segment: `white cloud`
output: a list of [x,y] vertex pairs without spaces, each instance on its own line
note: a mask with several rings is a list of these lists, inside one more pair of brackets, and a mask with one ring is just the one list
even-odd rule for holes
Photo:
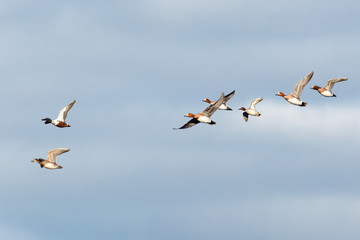
[[[325,139],[331,137],[351,140],[355,140],[359,134],[358,121],[360,117],[360,111],[356,102],[350,105],[344,105],[334,104],[330,102],[322,105],[315,105],[310,102],[305,108],[292,105],[279,98],[279,102],[265,100],[257,105],[257,110],[262,114],[259,118],[250,116],[249,120],[246,124],[242,118],[242,111],[238,111],[231,115],[221,116],[223,123],[220,123],[228,134],[239,134],[245,131],[248,135],[255,131],[258,137],[259,133],[264,136],[275,135],[290,139],[307,139],[311,140],[315,137],[322,137]],[[219,117],[219,112],[216,117]]]

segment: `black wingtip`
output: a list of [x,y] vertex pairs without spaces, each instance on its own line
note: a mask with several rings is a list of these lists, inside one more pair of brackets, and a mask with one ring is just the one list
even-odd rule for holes
[[235,94],[235,90],[233,90],[233,91],[226,95],[225,97],[231,96],[231,95]]

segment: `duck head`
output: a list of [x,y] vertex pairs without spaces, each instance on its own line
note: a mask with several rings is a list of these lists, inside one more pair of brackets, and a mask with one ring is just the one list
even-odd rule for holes
[[41,120],[46,122],[43,123],[47,124],[52,123],[52,120],[49,118],[45,118]]
[[41,168],[43,168],[42,162],[45,160],[41,158],[38,159],[36,158],[30,162],[34,162],[39,163]]
[[274,95],[279,96],[285,97],[284,96],[286,95],[282,92],[278,92],[278,93]]
[[38,159],[36,158],[31,161],[32,162],[41,163],[42,161],[42,159]]
[[205,99],[201,101],[206,102],[210,104],[211,104],[211,102],[208,98],[205,98]]
[[195,117],[195,115],[191,113],[187,113],[187,114],[183,116],[193,118]]
[[316,90],[320,89],[320,87],[316,85],[315,85],[311,87],[311,89]]
[[245,111],[247,110],[243,107],[239,108],[239,110]]

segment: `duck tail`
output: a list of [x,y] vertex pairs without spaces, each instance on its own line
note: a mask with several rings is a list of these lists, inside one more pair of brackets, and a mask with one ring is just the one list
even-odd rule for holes
[[303,103],[299,106],[306,106],[307,104],[307,102],[301,102]]
[[217,122],[212,121],[208,124],[213,125],[217,124],[215,123]]

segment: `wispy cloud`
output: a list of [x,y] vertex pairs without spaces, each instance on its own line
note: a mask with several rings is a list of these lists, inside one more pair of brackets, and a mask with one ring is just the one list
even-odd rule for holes
[[[360,116],[360,112],[356,102],[350,105],[342,105],[330,103],[318,105],[311,105],[311,103],[305,108],[291,105],[279,98],[279,102],[265,100],[257,105],[257,110],[263,114],[259,117],[250,117],[248,124],[243,122],[241,110],[233,114],[222,114],[221,118],[224,123],[220,123],[229,133],[238,134],[244,131],[248,134],[255,131],[259,133],[277,135],[290,139],[311,139],[315,136],[326,138],[335,136],[342,139],[355,140],[360,131],[356,126]],[[217,113],[217,117],[220,117],[220,113]]]

